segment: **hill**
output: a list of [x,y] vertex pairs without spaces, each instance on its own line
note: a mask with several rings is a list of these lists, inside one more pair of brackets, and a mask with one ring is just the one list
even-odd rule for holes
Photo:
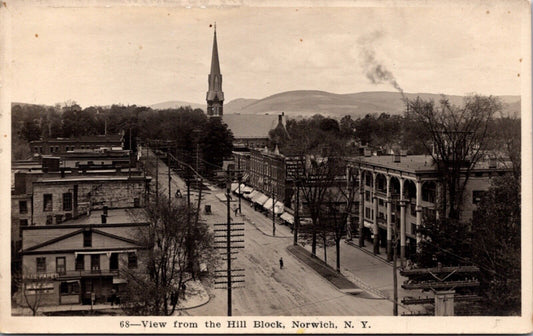
[[[405,112],[401,94],[396,92],[365,92],[346,94],[336,94],[323,91],[300,90],[279,93],[262,99],[235,99],[224,105],[224,114],[236,113],[243,114],[276,114],[283,112],[290,117],[301,116],[309,116],[317,113],[334,117],[341,117],[348,114],[356,118],[369,114],[380,113],[399,114]],[[520,96],[500,96],[506,113],[520,112]],[[424,99],[440,100],[442,96],[438,94],[420,93],[406,93],[405,96],[409,99],[413,99],[418,96]],[[464,96],[446,96],[452,104],[462,104]]]
[[172,109],[182,107],[189,106],[194,109],[201,109],[205,111],[206,107],[206,104],[200,104],[182,101],[165,101],[167,102],[163,102],[155,104],[148,106],[154,109],[159,110],[168,109]]

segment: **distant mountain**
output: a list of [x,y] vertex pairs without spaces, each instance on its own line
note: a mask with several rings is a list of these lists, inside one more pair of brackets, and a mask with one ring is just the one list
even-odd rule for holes
[[188,102],[180,101],[168,101],[164,102],[151,105],[149,106],[153,109],[169,109],[183,107],[189,106],[194,109],[201,109],[205,111],[206,107],[206,104],[200,104]]
[[[235,99],[224,105],[224,114],[277,114],[283,112],[290,117],[301,116],[310,116],[318,113],[334,117],[341,117],[348,114],[354,117],[361,117],[367,114],[380,113],[399,114],[405,112],[401,94],[396,92],[365,92],[346,94],[336,94],[323,91],[300,90],[279,93],[262,99]],[[506,113],[520,112],[520,96],[500,96]],[[418,96],[423,99],[432,99],[436,101],[441,100],[441,95],[425,93],[406,93],[405,96],[409,99],[413,99]],[[462,104],[464,96],[446,96],[452,104]]]

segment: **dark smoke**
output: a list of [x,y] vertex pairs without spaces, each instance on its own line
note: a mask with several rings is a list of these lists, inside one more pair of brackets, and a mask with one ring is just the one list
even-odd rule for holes
[[381,31],[377,31],[359,39],[358,42],[361,52],[363,69],[366,76],[373,84],[389,83],[397,90],[401,93],[402,97],[405,99],[404,93],[391,71],[390,71],[380,62],[376,58],[372,43],[373,43],[383,35]]

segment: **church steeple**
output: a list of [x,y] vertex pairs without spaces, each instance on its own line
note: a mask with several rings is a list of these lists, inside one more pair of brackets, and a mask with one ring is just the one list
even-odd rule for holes
[[224,94],[222,90],[222,76],[220,70],[217,41],[216,30],[216,24],[215,22],[212,55],[211,70],[208,79],[208,91],[206,96],[207,104],[207,113],[208,117],[221,117],[223,114],[223,108]]

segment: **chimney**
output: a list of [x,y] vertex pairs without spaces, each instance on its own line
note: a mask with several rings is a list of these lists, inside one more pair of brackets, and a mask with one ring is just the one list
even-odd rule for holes
[[497,160],[494,158],[489,158],[489,169],[496,169],[497,167]]
[[371,150],[369,148],[365,148],[364,151],[364,156],[366,157],[370,157],[372,154]]
[[107,215],[103,214],[101,216],[101,224],[106,224],[107,222]]
[[106,217],[108,214],[108,207],[109,206],[105,205],[103,207],[103,213]]
[[278,124],[282,125],[283,124],[283,120],[284,112],[283,112],[279,115],[278,116]]
[[401,155],[399,154],[393,154],[393,162],[396,163],[400,163],[401,161]]

